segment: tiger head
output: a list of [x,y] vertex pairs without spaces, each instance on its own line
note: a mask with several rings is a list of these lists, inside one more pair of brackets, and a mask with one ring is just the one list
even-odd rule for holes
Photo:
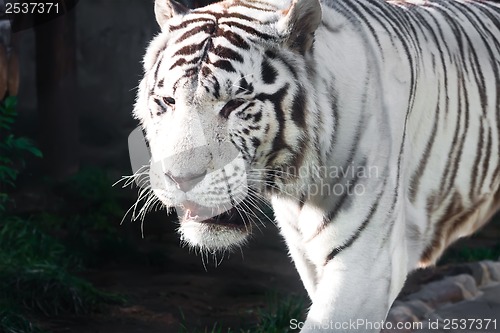
[[149,175],[150,187],[155,196],[164,206],[176,208],[180,218],[180,232],[186,243],[212,251],[242,244],[251,232],[251,218],[259,208],[259,201],[270,195],[286,192],[285,187],[301,181],[296,171],[308,158],[308,152],[314,149],[313,127],[317,126],[314,109],[314,94],[309,78],[313,69],[310,58],[315,31],[321,20],[321,7],[317,0],[274,1],[227,0],[202,8],[191,10],[173,0],[156,0],[155,12],[161,31],[149,45],[144,60],[145,75],[140,84],[134,114],[141,124],[151,152]]

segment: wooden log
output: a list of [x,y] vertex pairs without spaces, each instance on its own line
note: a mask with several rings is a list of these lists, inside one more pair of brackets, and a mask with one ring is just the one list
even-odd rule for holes
[[19,62],[18,57],[16,52],[12,49],[9,57],[8,66],[8,76],[7,83],[9,96],[17,96],[19,87]]
[[8,65],[7,52],[5,47],[1,42],[0,45],[0,100],[3,100],[7,92],[8,86],[7,78],[8,76]]

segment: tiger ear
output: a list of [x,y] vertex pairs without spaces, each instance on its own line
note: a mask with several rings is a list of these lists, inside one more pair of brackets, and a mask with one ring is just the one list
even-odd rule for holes
[[171,18],[178,15],[185,15],[191,10],[175,0],[155,0],[155,4],[154,8],[156,19],[160,27],[163,27],[166,21]]
[[314,33],[320,24],[322,17],[322,11],[320,2],[317,0],[292,0],[291,6],[283,12],[285,16],[278,21],[278,28],[284,36],[286,40],[286,44],[291,48],[303,54],[311,48],[314,40]]

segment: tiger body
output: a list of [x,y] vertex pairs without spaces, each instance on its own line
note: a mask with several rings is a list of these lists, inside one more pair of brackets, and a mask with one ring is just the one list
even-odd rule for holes
[[[264,197],[272,203],[277,223],[312,303],[303,332],[321,331],[320,326],[332,320],[342,322],[360,318],[374,322],[383,320],[411,270],[434,263],[450,243],[479,229],[500,209],[500,5],[484,1],[407,1],[349,0],[243,1],[226,1],[191,11],[173,1],[157,0],[155,11],[163,32],[152,41],[145,58],[145,71],[134,112],[144,128],[152,153],[150,177],[152,192],[166,207],[177,207],[184,212],[179,229],[185,242],[209,251],[221,250],[244,243],[252,228],[244,213],[257,209],[257,201]],[[244,223],[216,217],[235,205]]]

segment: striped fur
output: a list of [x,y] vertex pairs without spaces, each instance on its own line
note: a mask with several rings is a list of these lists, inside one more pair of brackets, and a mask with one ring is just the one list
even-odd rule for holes
[[[211,251],[242,244],[252,230],[251,218],[263,199],[272,202],[276,220],[313,304],[302,332],[318,332],[317,324],[361,318],[373,321],[383,320],[409,272],[417,267],[433,264],[450,243],[479,229],[500,207],[500,6],[495,2],[462,0],[406,1],[362,0],[279,0],[228,0],[192,11],[171,0],[156,0],[155,13],[163,31],[151,42],[144,60],[145,71],[134,112],[144,128],[152,153],[150,177],[152,192],[163,205],[184,211],[179,230],[186,243]],[[234,205],[242,221],[222,215]]]

